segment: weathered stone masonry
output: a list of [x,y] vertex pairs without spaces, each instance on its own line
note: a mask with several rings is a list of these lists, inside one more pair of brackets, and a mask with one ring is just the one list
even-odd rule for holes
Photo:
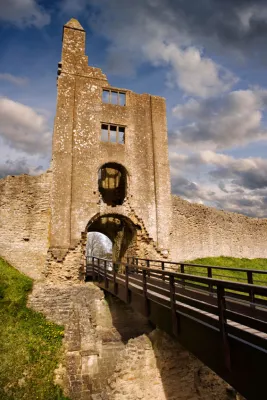
[[[55,121],[53,141],[53,172],[51,198],[51,230],[50,257],[47,271],[50,276],[57,267],[56,262],[64,259],[70,250],[79,246],[82,234],[97,224],[98,231],[106,233],[114,243],[114,257],[121,259],[131,252],[143,256],[151,254],[155,256],[168,255],[171,218],[170,176],[168,156],[165,99],[147,94],[137,94],[129,90],[114,88],[109,85],[106,77],[100,69],[88,66],[88,60],[85,54],[85,33],[78,21],[72,20],[64,26],[63,35],[62,59],[59,66],[57,110]],[[125,99],[125,105],[102,101],[103,90],[115,97],[121,93]],[[122,192],[122,179],[118,176],[124,172],[125,186],[123,201],[116,201],[116,191]],[[113,128],[123,130],[124,136],[120,143],[111,137]],[[108,127],[110,137],[105,142],[101,136],[102,127]],[[115,184],[109,176],[117,174],[120,181]],[[116,219],[120,229],[113,229]],[[113,201],[109,200],[113,191],[115,192]],[[103,193],[107,192],[107,201]]]
[[173,223],[171,237],[171,259],[176,260],[189,260],[199,257],[226,256],[242,258],[267,258],[267,248],[266,244],[267,236],[267,219],[251,218],[243,215],[219,210],[199,204],[193,204],[176,196],[172,196],[173,212]]
[[51,172],[48,172],[39,176],[29,176],[25,175],[19,176],[9,176],[0,180],[0,255],[21,271],[35,279],[41,279],[49,246],[50,204]]

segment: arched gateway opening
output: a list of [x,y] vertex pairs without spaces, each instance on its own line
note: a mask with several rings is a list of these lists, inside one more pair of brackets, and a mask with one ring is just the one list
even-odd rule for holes
[[139,227],[134,224],[130,219],[124,216],[116,214],[110,214],[102,216],[97,215],[88,223],[87,228],[87,232],[97,232],[102,234],[106,236],[112,243],[112,257],[113,261],[120,261],[126,258],[126,256],[135,254],[136,244],[136,234]]
[[86,257],[90,257],[94,256],[96,257],[108,259],[112,260],[112,243],[110,239],[105,235],[101,233],[97,232],[87,232],[86,253]]

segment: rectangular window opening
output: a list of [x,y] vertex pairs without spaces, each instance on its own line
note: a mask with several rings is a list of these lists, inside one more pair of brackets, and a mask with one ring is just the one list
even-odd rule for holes
[[119,127],[118,138],[118,143],[120,144],[124,144],[125,142],[125,128],[123,127]]
[[108,125],[106,124],[102,124],[101,127],[101,140],[105,142],[108,142],[109,140],[108,129]]
[[126,105],[126,94],[124,93],[119,92],[119,105],[124,106]]
[[116,104],[114,105],[118,104],[118,92],[111,91],[111,104]]
[[115,90],[103,89],[102,96],[102,101],[103,103],[107,103],[115,105],[126,106],[126,93],[124,92],[117,91]]
[[105,103],[109,103],[109,99],[110,91],[108,90],[103,90],[102,95],[102,101]]
[[110,142],[115,143],[117,142],[117,126],[111,125],[110,126]]
[[101,141],[106,142],[122,144],[126,143],[125,142],[125,127],[117,125],[105,124],[101,124]]

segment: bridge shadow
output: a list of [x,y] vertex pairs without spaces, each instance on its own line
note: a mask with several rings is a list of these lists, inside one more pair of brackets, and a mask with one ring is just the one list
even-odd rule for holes
[[124,344],[127,344],[129,340],[140,336],[144,334],[149,335],[153,331],[154,327],[145,317],[133,310],[133,309],[118,298],[109,293],[105,292],[105,298],[108,304],[112,319],[113,325],[119,333]]
[[107,301],[112,319],[114,328],[120,333],[122,342],[125,344],[125,350],[117,360],[116,371],[121,371],[114,373],[114,382],[123,382],[124,388],[126,386],[129,393],[139,387],[144,398],[164,398],[167,400],[224,400],[235,399],[234,395],[226,390],[227,386],[225,382],[205,366],[190,353],[186,350],[174,339],[167,334],[154,327],[145,317],[134,310],[119,299],[108,293],[104,293]]

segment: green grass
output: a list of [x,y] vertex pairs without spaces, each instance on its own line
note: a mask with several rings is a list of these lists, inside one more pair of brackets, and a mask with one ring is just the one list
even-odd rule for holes
[[63,327],[57,325],[46,320],[44,316],[26,307],[27,296],[32,287],[32,280],[19,272],[12,267],[6,262],[0,258],[0,400],[61,400],[66,399],[63,395],[60,388],[53,384],[54,371],[57,366],[61,353],[62,338],[64,334]]
[[[253,269],[262,270],[267,270],[267,259],[253,259],[225,257],[215,257],[199,258],[194,260],[186,261],[186,262],[194,264],[200,264],[214,266],[221,266],[235,268]],[[217,270],[213,269],[212,272],[213,274],[213,278],[218,279],[230,280],[242,282],[247,283],[247,276],[246,272],[237,271]],[[207,276],[207,269],[198,267],[185,267],[185,273],[188,273],[196,275]],[[255,273],[253,274],[254,283],[260,285],[267,285],[267,275]]]

